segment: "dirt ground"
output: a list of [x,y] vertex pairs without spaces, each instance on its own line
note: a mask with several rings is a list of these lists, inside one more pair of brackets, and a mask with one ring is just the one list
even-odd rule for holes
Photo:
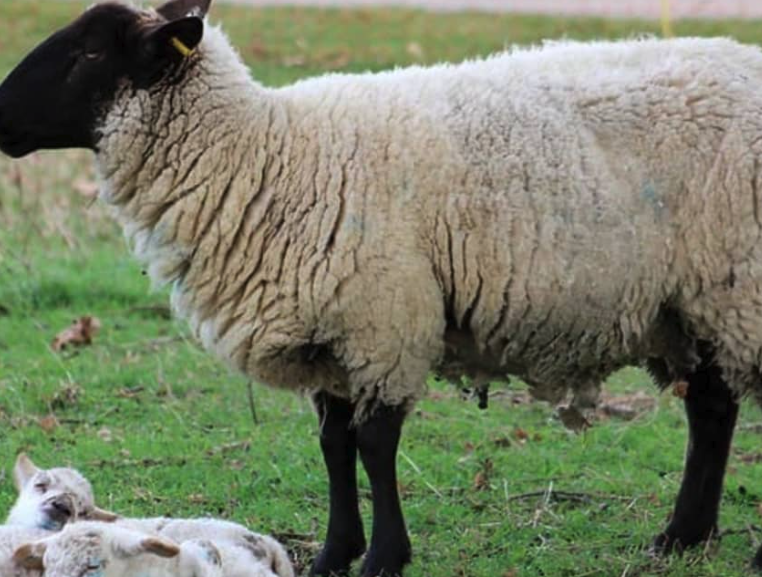
[[254,5],[292,5],[347,6],[366,7],[379,5],[416,7],[441,11],[470,10],[528,13],[598,15],[610,17],[626,17],[659,18],[662,12],[662,4],[667,2],[672,19],[676,19],[689,17],[706,18],[762,18],[762,0],[227,0],[225,1]]

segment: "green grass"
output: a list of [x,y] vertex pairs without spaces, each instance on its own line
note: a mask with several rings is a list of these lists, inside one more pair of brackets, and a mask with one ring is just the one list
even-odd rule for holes
[[[26,450],[43,466],[74,464],[92,480],[102,505],[130,515],[211,515],[227,517],[280,536],[302,564],[308,562],[324,533],[326,521],[326,479],[316,439],[316,423],[309,404],[300,397],[254,387],[259,425],[253,425],[244,380],[196,348],[183,326],[165,318],[166,294],[154,292],[128,254],[118,231],[98,205],[81,192],[93,178],[87,153],[39,153],[19,163],[0,158],[0,453],[6,476],[0,475],[0,511],[6,511],[15,496],[8,474],[16,452]],[[686,431],[679,400],[666,394],[633,421],[603,420],[581,437],[566,433],[547,405],[526,403],[520,386],[496,394],[487,413],[459,399],[454,387],[432,383],[432,394],[409,419],[399,459],[400,481],[415,554],[409,577],[585,576],[656,575],[679,577],[747,575],[746,566],[758,538],[761,466],[758,435],[749,426],[761,420],[757,408],[745,406],[728,474],[721,523],[730,532],[721,542],[679,558],[651,561],[642,549],[667,520],[680,479]],[[260,80],[276,85],[328,70],[379,70],[410,63],[465,59],[493,52],[507,45],[557,37],[610,38],[658,32],[657,25],[641,22],[461,14],[435,15],[403,10],[368,10],[248,9],[220,6],[214,10]],[[48,32],[77,15],[83,6],[74,2],[3,0],[0,4],[0,77]],[[51,352],[50,343],[57,332],[84,313],[98,316],[104,325],[92,346],[63,353]],[[762,22],[680,22],[677,34],[728,35],[750,42],[762,42]],[[618,394],[653,391],[644,374],[632,369],[613,376],[608,389]],[[542,497],[516,497],[552,488],[589,496],[585,501],[546,502]],[[367,480],[361,475],[363,513],[368,518],[370,505]],[[522,443],[518,429],[529,434]]]

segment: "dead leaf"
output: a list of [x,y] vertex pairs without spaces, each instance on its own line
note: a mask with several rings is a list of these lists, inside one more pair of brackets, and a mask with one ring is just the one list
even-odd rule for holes
[[481,468],[474,477],[473,487],[475,491],[482,491],[490,488],[490,478],[492,474],[494,465],[491,459],[485,459],[481,464]]
[[111,430],[107,427],[102,427],[97,433],[98,437],[105,442],[108,443],[112,442],[113,436]]
[[99,189],[97,182],[91,180],[83,177],[76,180],[75,181],[72,186],[75,191],[84,197],[89,199],[93,199],[97,196]]
[[585,416],[580,411],[577,407],[571,406],[566,407],[559,407],[557,411],[559,417],[564,426],[569,430],[578,433],[582,432],[591,427],[591,424]]
[[676,397],[683,399],[687,397],[689,386],[689,382],[682,380],[675,380],[671,386],[672,390],[672,394]]
[[76,405],[82,390],[77,384],[68,384],[64,386],[57,392],[55,394],[51,400],[50,405],[51,409],[62,409]]
[[201,504],[206,503],[207,499],[203,494],[197,493],[193,493],[195,494],[190,494],[188,497],[188,501],[195,504]]
[[126,387],[119,390],[115,395],[120,398],[132,399],[138,396],[141,392],[145,390],[145,387],[141,385],[138,385],[134,387]]
[[62,331],[56,336],[51,345],[54,351],[60,351],[70,345],[90,345],[94,336],[99,330],[101,326],[101,322],[97,317],[89,316],[84,316],[72,322],[72,325]]
[[503,573],[502,577],[518,577],[518,573],[516,569],[511,569]]
[[55,429],[59,427],[59,422],[55,415],[51,414],[40,418],[39,417],[38,422],[39,426],[47,433],[52,433]]
[[406,47],[406,51],[408,55],[417,60],[423,60],[424,56],[423,50],[420,44],[416,42],[409,42]]
[[506,436],[502,436],[493,439],[492,441],[495,446],[499,448],[509,448],[512,444],[511,439]]
[[522,443],[526,443],[529,438],[529,434],[524,430],[518,427],[513,430],[513,435],[515,439]]

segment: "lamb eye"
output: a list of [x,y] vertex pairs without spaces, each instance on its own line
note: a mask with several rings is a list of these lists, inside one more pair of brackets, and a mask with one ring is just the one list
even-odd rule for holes
[[48,488],[48,484],[45,482],[42,481],[35,483],[34,488],[35,486],[35,489],[42,493],[46,492]]
[[97,51],[86,51],[83,53],[83,57],[87,60],[96,60],[100,58],[101,57],[101,53]]

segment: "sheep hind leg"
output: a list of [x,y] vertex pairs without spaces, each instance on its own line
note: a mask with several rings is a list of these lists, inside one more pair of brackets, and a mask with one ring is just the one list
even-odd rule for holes
[[320,443],[329,478],[329,519],[325,545],[315,560],[310,573],[311,577],[346,575],[353,560],[359,558],[365,550],[366,544],[362,522],[359,511],[356,475],[357,447],[356,431],[352,428],[351,423],[354,412],[354,405],[347,401],[323,392],[316,394],[314,400],[320,421]]
[[410,562],[411,548],[399,499],[396,472],[396,458],[405,412],[402,407],[379,406],[369,418],[357,427],[359,453],[370,481],[373,500],[373,524],[371,544],[363,564],[362,573],[363,577],[400,577],[404,565]]
[[710,538],[717,530],[717,521],[722,491],[724,475],[739,407],[727,384],[723,379],[720,368],[705,361],[697,370],[686,377],[689,385],[684,401],[689,425],[689,439],[682,483],[671,520],[665,531],[658,535],[653,544],[654,553],[678,551]]

